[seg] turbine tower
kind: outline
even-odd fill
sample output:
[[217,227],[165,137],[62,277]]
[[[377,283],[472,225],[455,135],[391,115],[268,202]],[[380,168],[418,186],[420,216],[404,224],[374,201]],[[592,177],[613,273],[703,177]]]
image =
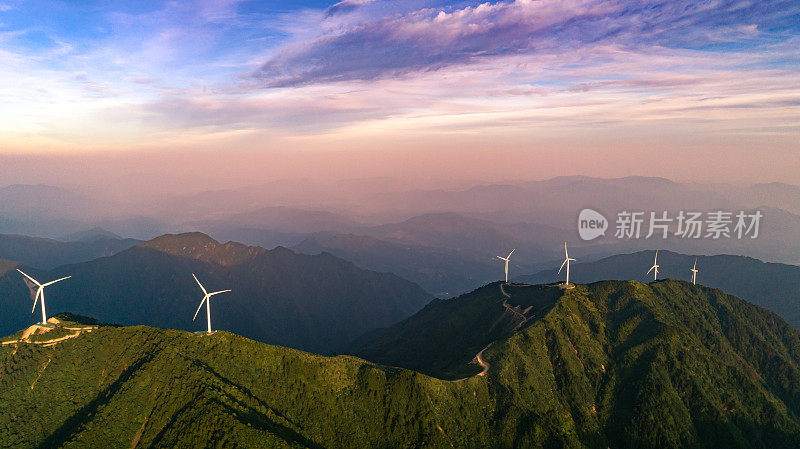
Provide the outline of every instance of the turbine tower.
[[695,259],[694,265],[692,269],[690,270],[692,273],[692,284],[695,285],[696,283],[696,275],[698,272],[698,270],[696,268],[697,259]]
[[659,269],[660,265],[658,265],[657,260],[658,250],[656,250],[654,262],[653,266],[648,271],[646,274],[648,274],[652,271],[654,271],[654,281],[657,280],[658,271],[658,267]]
[[508,255],[507,257],[496,256],[497,258],[505,261],[505,282],[508,283],[509,262],[511,256],[515,250],[516,249],[512,249],[512,250]]
[[567,289],[569,286],[569,280],[570,266],[569,262],[571,261],[575,261],[577,259],[570,258],[567,251],[567,245],[565,241],[564,245],[565,253],[565,259],[560,268],[559,267],[558,275],[564,267],[566,264],[566,280],[564,285]]
[[43,284],[40,283],[36,280],[19,269],[16,270],[36,285],[37,289],[34,300],[32,311],[32,314],[35,310],[36,305],[40,298],[41,299],[42,325],[46,325],[47,321],[45,304],[44,295],[44,287],[51,285],[63,280],[70,278],[72,276],[69,276],[62,278]]
[[195,320],[198,314],[204,303],[206,304],[207,312],[207,332],[210,334],[212,331],[211,327],[210,308],[210,297],[218,294],[227,292],[231,292],[233,290],[226,290],[209,293],[206,290],[194,274],[193,272],[192,275],[197,283],[200,287],[204,294],[204,296],[193,318],[193,322]]

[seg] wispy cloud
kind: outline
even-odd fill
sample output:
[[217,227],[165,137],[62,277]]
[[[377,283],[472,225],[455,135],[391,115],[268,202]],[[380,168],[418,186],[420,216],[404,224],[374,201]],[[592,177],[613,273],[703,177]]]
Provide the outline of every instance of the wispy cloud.
[[612,44],[629,49],[654,47],[677,48],[709,48],[714,45],[730,44],[729,52],[757,46],[760,34],[765,39],[787,37],[800,30],[796,17],[798,7],[790,2],[710,1],[706,2],[674,1],[667,2],[576,0],[557,2],[519,0],[512,2],[485,3],[461,8],[423,9],[403,14],[387,14],[375,16],[373,10],[339,23],[328,14],[319,28],[324,31],[314,39],[293,43],[275,54],[253,75],[267,87],[274,87],[353,80],[365,80],[431,70],[457,64],[471,64],[488,59],[511,55],[527,55],[532,58],[555,53],[568,53],[583,47]]
[[375,0],[343,0],[329,7],[325,11],[325,18],[354,12],[362,6],[371,3]]

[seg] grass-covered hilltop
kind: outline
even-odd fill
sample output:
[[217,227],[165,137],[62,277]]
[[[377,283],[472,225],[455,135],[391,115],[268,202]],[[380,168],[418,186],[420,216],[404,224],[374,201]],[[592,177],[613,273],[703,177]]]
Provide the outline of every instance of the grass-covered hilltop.
[[[395,326],[362,339],[358,354],[374,363],[351,356],[326,357],[260,343],[223,331],[209,335],[139,326],[114,328],[63,315],[49,332],[25,330],[2,340],[0,359],[0,447],[187,447],[310,447],[314,448],[409,447],[728,448],[800,448],[800,334],[776,315],[717,290],[668,280],[650,283],[607,281],[562,290],[556,287],[493,283],[455,299],[437,301]],[[480,351],[480,366],[470,363]]]

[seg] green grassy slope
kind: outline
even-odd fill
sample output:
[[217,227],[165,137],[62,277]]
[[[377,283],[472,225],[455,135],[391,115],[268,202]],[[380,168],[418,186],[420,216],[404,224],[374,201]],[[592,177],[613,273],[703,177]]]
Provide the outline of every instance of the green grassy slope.
[[421,443],[442,447],[471,445],[466,434],[446,431],[464,428],[459,423],[471,423],[469,436],[482,436],[481,443],[490,444],[486,423],[478,418],[484,411],[491,413],[486,386],[479,379],[458,384],[437,380],[410,371],[380,367],[348,356],[330,358],[263,344],[224,332],[207,335],[139,326],[120,328],[103,328],[51,348],[22,344],[15,353],[7,346],[0,348],[0,402],[4,411],[0,418],[0,447],[133,447],[168,447],[415,447]]
[[[30,344],[0,348],[0,447],[472,447],[677,448],[798,447],[800,443],[800,334],[776,315],[715,290],[669,280],[646,285],[634,282],[599,282],[563,292],[551,286],[509,286],[506,299],[496,283],[454,300],[437,302],[395,328],[414,322],[416,332],[405,333],[408,352],[418,352],[423,339],[431,346],[443,345],[442,352],[471,351],[484,342],[460,332],[472,329],[492,339],[488,326],[509,313],[502,301],[540,306],[520,328],[509,316],[501,336],[483,355],[491,365],[487,375],[453,383],[400,368],[388,368],[348,356],[326,357],[259,343],[224,331],[209,335],[144,327],[102,328],[48,348]],[[425,324],[418,315],[438,315]],[[424,355],[436,364],[435,350]],[[442,340],[461,337],[456,343]]]
[[[532,314],[522,329],[508,338],[495,341],[483,355],[490,366],[489,387],[501,415],[493,417],[507,447],[553,441],[559,446],[575,439],[594,447],[791,447],[800,445],[800,339],[798,332],[773,313],[713,289],[668,280],[647,285],[636,282],[599,282],[566,291],[548,311],[548,296],[562,292],[554,287],[506,286],[509,304],[527,306],[538,300],[546,315]],[[365,344],[357,353],[371,360],[418,369],[442,376],[452,376],[469,361],[480,344],[473,339],[484,334],[480,323],[494,323],[508,314],[496,304],[503,298],[496,283],[453,300],[434,303]],[[480,319],[453,320],[460,310],[475,309],[481,303]],[[415,353],[423,353],[425,357],[414,359]]]
[[[534,416],[558,423],[568,436],[575,432],[581,441],[609,447],[797,447],[800,442],[800,338],[798,333],[776,315],[714,289],[697,288],[683,282],[669,280],[648,285],[634,282],[602,282],[568,291],[548,316],[486,352],[487,361],[498,364],[496,393],[510,411],[503,419],[510,436],[529,438],[528,424]],[[511,391],[513,396],[498,394]]]
[[[696,259],[699,271],[697,278],[698,284],[722,289],[734,295],[777,313],[791,324],[800,330],[800,266],[775,263],[766,263],[754,258],[730,255],[702,256],[691,256],[668,251],[660,251],[658,259],[660,266],[660,277],[691,280],[691,269]],[[576,282],[587,283],[610,279],[648,281],[653,278],[645,274],[654,260],[654,251],[643,251],[635,253],[614,255],[594,262],[572,264],[571,279]],[[563,279],[563,275],[557,275],[557,267],[533,275],[520,277],[520,281],[531,283],[548,283]]]
[[452,380],[478,373],[481,369],[478,364],[468,364],[482,348],[495,341],[511,335],[526,320],[541,318],[553,307],[561,294],[559,289],[546,286],[518,286],[505,284],[503,288],[514,300],[506,305],[519,306],[519,312],[510,311],[502,304],[508,298],[500,292],[500,282],[494,282],[456,299],[435,301],[413,316],[375,336],[354,351],[355,355],[380,363],[405,367],[438,377]]

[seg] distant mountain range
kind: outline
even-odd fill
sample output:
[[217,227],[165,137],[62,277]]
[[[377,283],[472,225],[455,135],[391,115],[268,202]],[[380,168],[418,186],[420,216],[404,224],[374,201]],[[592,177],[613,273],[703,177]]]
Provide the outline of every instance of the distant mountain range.
[[224,229],[226,227],[237,227],[243,229],[264,229],[287,233],[306,234],[325,231],[334,232],[348,231],[363,227],[364,225],[343,215],[323,210],[310,210],[281,206],[273,206],[227,216],[223,219],[192,222],[188,224],[204,229],[208,226]]
[[[460,182],[433,188],[401,180],[381,179],[339,181],[283,180],[229,190],[215,190],[185,195],[116,193],[38,186],[17,185],[0,188],[0,232],[59,238],[99,226],[121,236],[148,239],[168,232],[203,231],[220,240],[231,240],[264,247],[293,246],[315,235],[351,234],[418,245],[468,252],[476,257],[500,250],[501,242],[526,247],[517,262],[531,272],[529,264],[547,263],[563,241],[576,239],[577,215],[582,208],[593,208],[613,222],[620,211],[669,212],[673,218],[678,211],[761,210],[765,214],[758,239],[669,239],[658,246],[681,253],[746,255],[773,262],[800,264],[800,244],[793,233],[800,225],[800,187],[778,183],[741,185],[682,183],[660,178],[636,177],[605,179],[574,176],[538,181],[511,181],[504,183]],[[645,239],[626,240],[613,238],[613,224],[606,237],[589,242],[573,242],[577,256],[597,258],[651,248],[652,242]],[[464,236],[475,235],[474,228],[486,229],[472,248],[464,246],[473,242]],[[441,227],[420,233],[414,230],[415,224]],[[469,223],[468,219],[483,220],[483,224]]]
[[368,236],[347,234],[311,236],[292,248],[296,251],[307,254],[318,254],[326,252],[353,262],[357,265],[370,270],[391,272],[417,283],[437,297],[451,297],[474,288],[497,277],[498,272],[502,270],[501,264],[481,258],[469,256],[462,252],[447,248],[427,246],[397,241],[388,241]]
[[[106,234],[96,235],[89,239],[70,241],[62,241],[17,235],[6,235],[0,234],[0,258],[17,261],[26,265],[42,269],[49,269],[62,265],[87,261],[115,254],[136,245],[140,241],[132,239],[113,238]],[[87,237],[88,233],[81,236]]]
[[101,227],[95,227],[88,230],[73,233],[63,236],[60,240],[68,242],[82,242],[89,243],[104,240],[123,240],[123,237],[116,234]]
[[533,223],[511,223],[501,224],[492,221],[474,218],[454,213],[430,213],[411,218],[399,223],[392,223],[363,230],[362,233],[386,240],[431,247],[448,248],[458,251],[466,257],[486,262],[494,262],[498,253],[509,251],[513,248],[517,248],[518,254],[514,261],[522,266],[534,265],[544,259],[556,256],[557,252],[551,249],[553,242],[558,242],[573,236],[572,232],[549,226]]
[[[511,278],[528,282],[553,282],[560,278],[555,274],[560,263],[562,247],[554,243],[567,238],[564,231],[532,224],[514,224],[504,225],[449,213],[424,215],[395,224],[361,228],[363,232],[373,235],[320,233],[312,234],[296,234],[293,250],[304,254],[315,255],[325,252],[349,261],[366,270],[394,273],[420,285],[427,291],[440,298],[454,297],[493,280],[502,278],[502,262],[495,258],[497,248],[517,248],[511,264]],[[740,296],[777,312],[794,325],[800,324],[800,313],[795,305],[800,292],[800,276],[795,265],[765,264],[753,258],[732,256],[713,256],[709,263],[701,261],[701,265],[712,268],[707,273],[703,267],[699,278],[709,285],[726,289]],[[86,261],[115,254],[139,242],[131,239],[110,239],[115,235],[101,228],[63,238],[86,241],[82,242],[66,242],[20,236],[0,235],[0,258],[15,260],[32,267],[47,269],[66,264]],[[593,247],[579,246],[569,252],[579,259],[572,269],[574,281],[589,282],[604,279],[644,279],[642,267],[648,268],[652,255],[646,254],[635,257],[616,256],[584,266],[585,261],[599,258]],[[688,266],[694,261],[690,256],[679,256],[669,251],[662,251],[662,275],[688,279]],[[253,231],[255,236],[282,238],[273,231]],[[621,243],[604,249],[600,255],[615,248],[624,250],[627,246]],[[526,272],[537,272],[532,276],[524,276]]]
[[[320,352],[340,351],[353,339],[370,330],[390,325],[412,314],[432,299],[422,288],[393,274],[367,271],[327,253],[315,256],[301,255],[281,247],[271,250],[231,242],[222,244],[201,233],[167,235],[139,244],[112,256],[56,268],[48,272],[32,269],[27,273],[43,280],[71,275],[70,279],[46,291],[48,311],[66,311],[96,317],[102,321],[129,325],[136,324],[191,330],[204,328],[204,322],[191,319],[203,295],[190,274],[195,273],[208,289],[233,288],[233,293],[214,297],[212,322],[213,328],[229,330],[261,341]],[[8,333],[34,321],[35,317],[30,315],[29,291],[16,271],[8,270],[0,279],[0,302],[4,312],[0,320],[0,332]]]
[[418,216],[398,223],[362,228],[359,234],[323,234],[311,237],[292,248],[304,253],[315,254],[325,251],[354,262],[360,266],[374,270],[394,272],[421,285],[439,297],[450,297],[473,289],[499,277],[503,272],[503,263],[495,257],[500,254],[505,255],[512,249],[516,249],[511,271],[525,273],[542,266],[542,262],[557,258],[557,248],[549,248],[551,242],[557,242],[572,235],[566,231],[542,225],[526,223],[502,225],[489,221],[467,217],[452,213],[441,213]]
[[[666,251],[659,251],[658,261],[661,266],[659,270],[659,277],[691,280],[690,270],[696,259],[699,272],[697,276],[698,284],[721,289],[777,313],[796,328],[800,328],[800,266],[764,262],[748,257],[724,255],[712,256],[692,256]],[[642,251],[637,253],[616,255],[588,263],[573,262],[571,266],[571,281],[586,283],[609,279],[645,281],[652,280],[652,275],[644,275],[653,264],[655,251]],[[530,283],[548,283],[563,279],[564,273],[557,275],[557,267],[533,275],[518,277],[520,281]]]
[[207,447],[211,441],[223,446],[339,448],[369,447],[494,448],[529,447],[622,448],[790,448],[800,444],[800,333],[774,314],[715,289],[669,280],[650,283],[606,281],[562,291],[556,287],[490,284],[460,298],[436,302],[375,339],[370,355],[394,364],[416,363],[427,372],[452,371],[459,359],[466,365],[473,351],[481,351],[482,376],[467,374],[463,380],[450,381],[371,363],[349,356],[324,357],[264,344],[222,331],[209,335],[144,327],[97,327],[92,321],[64,315],[47,334],[32,328],[0,340],[0,447]]

